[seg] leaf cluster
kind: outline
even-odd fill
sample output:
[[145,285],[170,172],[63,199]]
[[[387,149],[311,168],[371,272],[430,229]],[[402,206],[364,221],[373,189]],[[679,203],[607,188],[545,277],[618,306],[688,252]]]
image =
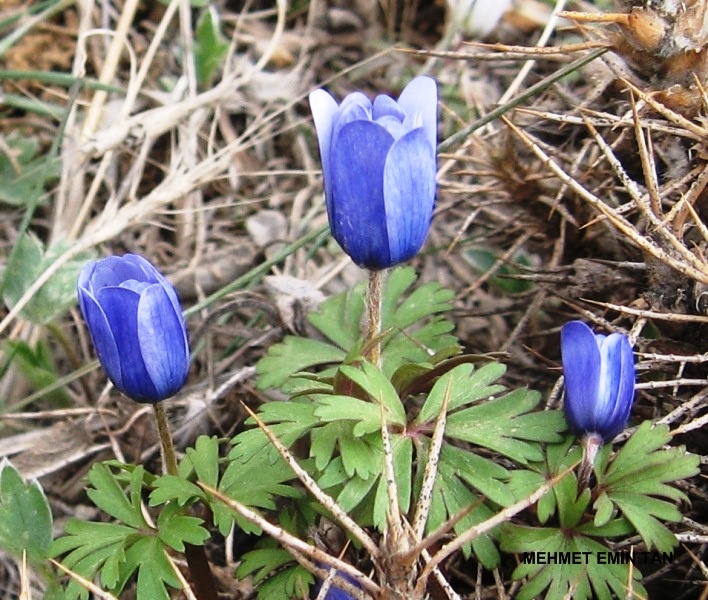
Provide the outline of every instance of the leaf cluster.
[[[646,598],[646,592],[640,583],[641,571],[635,565],[600,563],[596,557],[612,555],[613,550],[606,540],[621,539],[636,533],[640,535],[647,550],[669,553],[676,544],[676,538],[663,522],[679,522],[682,517],[675,503],[688,500],[683,493],[668,483],[696,475],[698,471],[698,457],[687,453],[683,447],[665,447],[671,437],[668,427],[645,422],[641,424],[620,450],[613,454],[609,445],[602,448],[594,467],[596,483],[593,488],[579,489],[575,475],[566,477],[538,502],[536,513],[542,527],[514,524],[504,526],[502,550],[517,553],[586,553],[588,558],[577,564],[520,564],[512,576],[517,579],[528,578],[518,598],[533,598],[545,590],[545,598],[600,598],[625,597],[629,588],[635,597]],[[538,475],[516,480],[518,494],[522,494],[542,481],[563,471],[580,460],[581,448],[572,445],[573,437],[568,437],[563,443],[548,446],[544,463],[532,465]],[[555,516],[557,524],[550,523]]]
[[[442,411],[447,420],[425,531],[429,534],[465,508],[475,507],[454,526],[458,534],[491,517],[499,507],[509,506],[517,499],[510,483],[513,471],[488,456],[500,454],[520,468],[543,459],[542,444],[560,441],[567,424],[557,411],[535,412],[541,394],[525,389],[509,390],[499,382],[507,369],[490,356],[461,355],[449,323],[439,315],[449,308],[450,294],[435,283],[410,291],[415,278],[411,269],[396,269],[390,275],[383,303],[382,367],[378,369],[348,349],[361,349],[360,330],[365,308],[362,288],[329,299],[308,319],[324,338],[319,340],[290,337],[272,348],[258,366],[263,388],[276,386],[292,394],[287,401],[271,401],[262,406],[257,418],[292,452],[305,448],[299,459],[320,486],[359,524],[386,529],[389,499],[384,474],[383,425],[388,432],[401,512],[409,514],[422,492],[425,468],[430,456],[433,430]],[[234,437],[230,459],[243,466],[268,458],[272,467],[284,463],[261,429],[254,427]],[[478,537],[462,549],[467,554],[474,553],[487,568],[497,566],[500,559],[493,534]],[[300,373],[300,369],[323,368],[317,375]]]
[[[137,593],[140,598],[169,599],[168,586],[177,588],[181,585],[168,555],[170,551],[183,552],[186,543],[200,545],[210,536],[199,518],[185,514],[177,503],[167,504],[159,514],[155,523],[148,522],[143,506],[143,490],[155,479],[140,466],[134,467],[117,464],[96,463],[89,472],[87,493],[93,503],[115,521],[107,522],[89,522],[72,518],[65,526],[66,535],[55,540],[51,547],[54,556],[63,556],[62,564],[74,573],[89,581],[98,578],[101,587],[114,595],[119,595],[132,575],[137,575]],[[76,580],[72,580],[68,585],[63,599],[88,598],[88,591]]]

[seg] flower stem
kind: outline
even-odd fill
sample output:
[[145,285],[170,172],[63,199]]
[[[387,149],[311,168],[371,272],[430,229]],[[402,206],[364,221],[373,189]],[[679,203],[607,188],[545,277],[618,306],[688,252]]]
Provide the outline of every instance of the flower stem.
[[[214,580],[206,554],[204,546],[185,543],[184,552],[190,574],[194,593],[198,600],[219,600]],[[160,440],[163,469],[166,474],[177,476],[178,470],[176,454],[163,402],[156,402],[153,406],[158,433]]]
[[370,362],[376,366],[380,366],[380,344],[381,322],[382,292],[382,284],[383,272],[376,270],[369,271],[367,302],[367,332],[364,347],[366,350],[366,357]]
[[178,471],[176,455],[164,407],[162,402],[156,402],[153,406],[156,423],[161,446],[161,452],[164,472],[169,475],[177,475]]
[[578,491],[580,492],[587,487],[594,467],[598,451],[603,443],[602,438],[597,434],[591,433],[582,438],[583,457],[578,472]]

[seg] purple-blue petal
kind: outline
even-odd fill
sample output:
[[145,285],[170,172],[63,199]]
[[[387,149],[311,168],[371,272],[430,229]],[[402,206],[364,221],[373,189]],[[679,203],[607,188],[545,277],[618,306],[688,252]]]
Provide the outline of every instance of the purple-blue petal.
[[630,412],[634,395],[635,381],[635,371],[631,346],[626,336],[615,333],[605,339],[601,349],[601,358],[606,366],[606,381],[600,383],[606,385],[605,393],[600,393],[599,397],[602,401],[596,408],[597,420],[597,430],[607,442],[613,438],[624,429]]
[[80,308],[86,322],[100,362],[108,376],[118,389],[122,389],[121,360],[120,354],[109,323],[104,311],[93,296],[83,287],[79,287],[78,294]]
[[[338,587],[332,582],[325,596],[325,600],[351,600],[351,596]],[[360,584],[351,576],[343,572],[337,571],[336,575],[349,583],[356,588],[361,588]],[[317,579],[314,588],[315,597],[319,594],[323,584],[321,580]]]
[[389,116],[394,118],[400,122],[403,122],[406,116],[404,111],[394,99],[387,95],[383,94],[375,97],[372,107],[372,119],[377,120],[385,116]]
[[165,276],[143,257],[139,257],[145,262],[151,271],[150,273],[151,283],[155,283],[162,287],[166,294],[171,304],[173,309],[177,314],[182,315],[182,310],[181,305],[174,286],[167,280]]
[[405,124],[407,128],[412,129],[423,126],[429,143],[435,149],[437,145],[437,104],[438,100],[437,87],[435,80],[427,76],[420,76],[413,79],[404,89],[399,97],[398,104],[406,115]]
[[79,301],[81,304],[81,293],[92,293],[91,286],[91,279],[98,264],[98,261],[91,261],[83,266],[79,274],[77,282],[77,289],[79,293]]
[[185,383],[189,369],[189,350],[185,324],[180,310],[176,311],[165,287],[158,285],[152,285],[141,293],[137,311],[137,328],[140,351],[147,372],[156,390],[156,399],[167,398],[177,393]]
[[[145,366],[139,342],[137,313],[140,299],[140,295],[126,288],[113,287],[100,289],[96,298],[107,318],[120,359],[120,381],[111,378],[117,388],[132,399],[141,402],[153,402],[159,400],[156,388]],[[110,378],[111,373],[107,371]]]
[[392,116],[388,115],[380,118],[374,121],[379,125],[385,129],[392,137],[395,141],[399,139],[408,132],[401,121]]
[[322,165],[324,185],[325,197],[331,196],[330,169],[329,164],[332,132],[339,109],[337,102],[329,93],[321,89],[317,89],[310,93],[309,100],[317,135]]
[[121,257],[122,261],[135,267],[142,273],[142,275],[134,278],[140,281],[144,281],[150,283],[157,283],[164,280],[164,276],[157,270],[155,266],[142,256],[135,254],[128,253]]
[[345,126],[338,135],[336,144],[332,146],[330,161],[332,181],[332,192],[326,202],[333,236],[357,265],[372,269],[381,269],[391,266],[389,243],[386,225],[386,212],[383,189],[384,169],[387,154],[394,140],[382,127],[370,121],[354,121]]
[[352,122],[363,121],[367,122],[372,120],[371,111],[371,101],[363,94],[359,92],[354,92],[346,97],[340,106],[333,125],[331,145],[332,144],[330,152],[339,145],[338,139],[342,129]]
[[367,120],[371,120],[372,101],[364,94],[358,91],[349,94],[345,97],[340,106],[340,112],[348,112],[353,110],[359,114],[366,115]]
[[578,432],[588,432],[592,430],[594,419],[594,409],[598,393],[600,370],[600,353],[592,330],[584,323],[580,321],[573,321],[564,325],[561,330],[561,349],[563,369],[565,384],[565,412],[570,425]]
[[436,175],[435,152],[428,142],[425,132],[422,128],[408,133],[394,143],[388,154],[384,171],[384,195],[386,211],[386,222],[391,260],[394,264],[407,260],[416,254],[424,242],[428,232],[434,205],[436,185],[435,180]]
[[136,260],[136,255],[126,255],[126,257],[111,256],[101,260],[96,263],[89,280],[91,290],[95,294],[101,289],[105,287],[119,286],[123,281],[130,280],[142,281],[152,283],[154,279],[149,272],[147,272],[144,264],[140,261]]

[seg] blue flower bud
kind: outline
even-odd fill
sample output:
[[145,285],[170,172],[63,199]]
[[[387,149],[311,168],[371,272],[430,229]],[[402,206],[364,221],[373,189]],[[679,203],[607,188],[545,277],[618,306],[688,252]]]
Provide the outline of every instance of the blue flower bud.
[[321,89],[311,92],[309,99],[318,138],[323,174],[326,205],[332,234],[343,249],[357,265],[374,270],[384,269],[410,259],[418,252],[427,236],[434,205],[436,185],[437,89],[434,79],[421,75],[407,85],[397,101],[386,95],[379,95],[372,102],[361,92],[350,93],[339,105],[329,93]]
[[[352,596],[347,593],[337,586],[332,582],[327,591],[324,600],[352,600]],[[354,578],[347,574],[339,571],[335,574],[356,588],[362,588]],[[316,598],[319,594],[323,584],[322,580],[317,579],[316,583],[313,589],[313,593],[312,598]],[[323,568],[327,568],[321,565]]]
[[561,350],[565,387],[565,398],[564,407],[567,420],[578,435],[597,434],[606,442],[610,442],[625,427],[633,401],[635,386],[635,371],[632,350],[628,339],[625,335],[614,333],[607,336],[593,333],[587,325],[580,321],[571,321],[561,328]]
[[123,257],[114,256],[86,264],[79,275],[77,289],[80,308],[86,322],[100,361],[108,376],[118,390],[137,402],[154,403],[176,394],[185,383],[189,368],[189,348],[185,323],[175,289],[151,263],[141,256],[126,253]]

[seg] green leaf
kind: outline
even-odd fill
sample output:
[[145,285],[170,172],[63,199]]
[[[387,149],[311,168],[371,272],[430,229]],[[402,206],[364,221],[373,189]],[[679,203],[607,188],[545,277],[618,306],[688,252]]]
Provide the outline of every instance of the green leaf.
[[170,596],[166,588],[166,584],[176,588],[180,588],[180,583],[168,558],[164,547],[159,539],[155,537],[142,537],[126,551],[126,558],[125,567],[126,571],[131,573],[137,570],[137,597],[153,600],[169,600]]
[[608,497],[606,493],[603,493],[599,495],[593,506],[595,510],[595,515],[593,523],[594,527],[601,527],[607,524],[614,514],[614,508],[613,504]]
[[294,373],[317,366],[330,365],[342,362],[346,355],[344,351],[325,342],[292,336],[286,336],[281,343],[272,345],[269,349],[267,355],[257,362],[257,371],[260,376],[258,384],[259,389],[282,388]]
[[603,477],[604,482],[618,481],[625,476],[635,474],[638,468],[653,464],[657,459],[661,460],[663,454],[659,453],[649,459],[649,456],[669,442],[671,437],[668,426],[654,426],[649,422],[645,420],[628,440],[612,460]]
[[[405,294],[416,281],[417,275],[412,267],[405,267],[392,270],[386,282],[382,302],[382,326],[383,330],[390,328],[405,330],[422,322],[426,319],[435,315],[451,311],[454,292],[445,288],[436,282],[427,283],[415,289],[411,293]],[[428,346],[417,334],[417,337],[424,346]],[[437,346],[433,349],[437,350],[444,346]]]
[[[13,308],[28,289],[32,286],[42,273],[68,249],[68,242],[60,241],[45,250],[43,243],[30,231],[19,237],[6,266],[3,279],[3,300],[9,308]],[[54,274],[34,295],[20,312],[23,318],[39,324],[45,324],[63,312],[75,302],[76,294],[76,281],[80,270],[90,257],[85,253],[61,266]]]
[[[361,325],[365,309],[364,298],[365,294],[363,284],[359,284],[351,291],[333,296],[321,303],[318,310],[308,315],[308,321],[339,349],[347,352],[356,346],[357,342],[361,337]],[[388,290],[384,288],[384,295]]]
[[236,570],[236,575],[239,579],[243,579],[252,575],[254,584],[257,585],[268,577],[270,573],[284,566],[293,562],[293,557],[289,552],[279,547],[271,547],[267,548],[261,548],[247,552],[241,556],[240,562]]
[[217,437],[200,436],[197,439],[193,448],[187,448],[186,453],[187,457],[185,461],[191,464],[198,479],[203,483],[213,488],[218,487],[219,465],[220,460],[219,453],[219,442]]
[[[386,422],[390,425],[406,426],[406,416],[405,409],[395,389],[388,378],[378,369],[366,361],[357,367],[343,365],[340,370],[343,374],[364,390],[376,403],[384,408]],[[375,407],[380,410],[379,406]]]
[[[351,436],[358,437],[381,429],[381,414],[382,410],[379,405],[348,396],[334,395],[315,395],[311,398],[316,402],[315,415],[323,422],[334,424],[341,422],[354,421],[341,431]],[[316,436],[322,437],[324,428],[318,428]]]
[[465,484],[480,492],[485,497],[502,506],[508,506],[515,501],[514,495],[506,482],[510,477],[510,472],[505,468],[492,460],[477,455],[470,450],[465,450],[449,444],[444,444],[440,456],[440,463],[450,470],[451,475],[450,482],[454,481],[453,477],[459,478],[461,486]]
[[169,504],[160,512],[157,522],[158,535],[164,543],[179,552],[184,552],[184,544],[203,545],[204,541],[210,537],[209,532],[204,528],[202,519],[195,517],[185,515],[180,512],[182,510],[177,504]]
[[[444,515],[448,518],[459,513],[463,510],[473,507],[472,511],[454,526],[455,534],[460,535],[468,529],[492,517],[494,513],[483,503],[483,499],[475,494],[465,486],[461,485],[456,472],[448,464],[440,463],[438,473],[434,488],[437,492],[433,501],[440,500],[444,503],[444,510],[439,508],[434,512],[440,516]],[[486,569],[496,568],[501,560],[493,540],[494,532],[481,535],[462,547],[463,554],[468,557],[473,551]],[[429,533],[438,528],[442,523],[429,518],[425,531]]]
[[129,499],[126,495],[111,470],[102,463],[95,463],[88,474],[88,480],[93,487],[87,489],[87,494],[94,504],[109,515],[129,526],[138,529],[143,528],[148,529],[149,527],[143,517],[140,502],[140,494],[142,486],[144,471],[142,467],[138,467],[131,473]]
[[283,569],[267,579],[258,587],[258,600],[291,600],[294,598],[308,598],[308,591],[314,580],[314,577],[302,567],[298,565],[294,565]]
[[[132,571],[125,573],[125,548],[138,539],[139,535],[135,529],[122,524],[99,522],[86,522],[70,518],[65,527],[66,535],[55,540],[50,549],[53,556],[66,555],[62,561],[65,566],[85,578],[92,580],[100,573],[102,584],[114,593],[119,593]],[[72,581],[67,588],[66,598],[87,598],[87,592],[78,582]]]
[[181,477],[172,475],[166,475],[156,479],[153,483],[153,489],[150,494],[150,506],[158,506],[166,503],[170,501],[174,501],[180,506],[184,506],[204,497],[204,493],[200,487],[191,482],[186,480]]
[[14,206],[30,208],[38,204],[47,185],[58,178],[59,173],[59,163],[53,161],[46,155],[37,155],[39,148],[39,143],[37,139],[22,134],[18,132],[13,132],[4,139],[4,151],[0,153],[0,202]]
[[52,540],[52,516],[48,501],[37,480],[26,482],[6,458],[0,462],[0,547],[13,555],[17,559],[21,558],[23,551],[27,553],[28,560],[35,565],[43,563],[49,555],[49,547]]
[[414,423],[418,425],[436,420],[442,407],[444,399],[447,395],[447,402],[448,412],[452,411],[457,408],[483,399],[487,399],[505,390],[505,386],[493,383],[506,373],[506,366],[500,363],[493,362],[476,369],[474,364],[462,364],[440,377],[432,389]]
[[221,29],[219,16],[214,6],[209,6],[202,13],[197,22],[195,34],[194,53],[198,80],[202,87],[206,87],[211,83],[215,71],[223,62],[229,49],[229,42],[224,36]]
[[[279,455],[273,462],[268,452],[241,454],[239,445],[242,434],[233,439],[235,446],[228,458],[228,465],[219,484],[219,491],[249,507],[272,509],[276,507],[274,497],[298,497],[302,494],[297,487],[288,483],[296,477],[291,469]],[[214,517],[214,521],[223,535],[228,535],[235,517],[241,528],[248,532],[256,532],[257,528],[241,518],[234,515],[232,510],[219,501],[210,502]],[[251,430],[262,435],[261,430]]]
[[357,476],[362,479],[369,479],[372,474],[379,472],[381,468],[382,452],[380,446],[380,439],[378,435],[374,434],[361,438],[353,438],[348,436],[342,437],[339,441],[341,458],[346,473],[351,477]]
[[578,489],[577,480],[574,474],[571,474],[561,479],[554,487],[552,491],[556,498],[556,504],[558,508],[559,520],[562,527],[571,530],[579,525],[590,502],[591,494],[590,489],[584,489],[580,494]]
[[[410,510],[412,486],[413,452],[413,446],[411,438],[395,434],[391,439],[394,471],[400,510],[405,514]],[[380,476],[374,500],[373,515],[374,523],[382,532],[386,528],[390,505],[385,476]],[[380,469],[383,473],[384,467],[382,463]],[[383,452],[381,452],[381,459],[383,462]]]
[[[131,576],[137,572],[138,598],[170,598],[164,584],[178,588],[180,584],[166,555],[164,541],[177,550],[183,549],[183,542],[203,543],[206,531],[198,525],[201,520],[179,514],[177,505],[170,505],[158,518],[159,536],[151,529],[139,530],[122,524],[102,522],[88,522],[72,519],[67,522],[65,529],[66,535],[54,541],[50,550],[54,556],[65,555],[62,562],[69,569],[90,580],[99,577],[101,587],[114,595],[119,595]],[[67,588],[65,600],[87,596],[86,591],[73,581]]]
[[[677,544],[676,538],[660,521],[679,522],[682,514],[674,505],[675,501],[687,499],[682,491],[666,484],[696,475],[699,471],[699,459],[696,455],[688,454],[683,447],[663,448],[671,436],[667,426],[655,426],[648,422],[643,422],[612,460],[604,452],[596,466],[598,485],[604,492],[608,501],[633,525],[649,550],[655,548],[661,552],[668,552]],[[605,506],[604,515],[610,510]],[[668,502],[660,498],[669,498]]]
[[375,429],[376,433],[362,434],[353,430],[356,428],[341,422],[333,422],[326,426],[314,430],[311,434],[311,455],[315,460],[317,465],[321,465],[320,470],[325,470],[332,457],[334,449],[338,448],[345,471],[350,478],[356,476],[367,480],[371,474],[379,471],[381,454],[379,428]]
[[[38,390],[48,387],[53,384],[59,379],[59,375],[54,364],[48,344],[41,339],[33,347],[23,340],[6,340],[6,354],[9,358],[8,362],[18,367],[34,389]],[[61,387],[45,396],[49,401],[61,406],[66,404],[70,401],[71,397],[65,388]]]
[[[179,587],[179,583],[165,554],[164,542],[177,549],[183,548],[183,542],[201,543],[205,538],[206,531],[200,527],[201,520],[182,515],[176,503],[167,505],[158,517],[158,532],[148,525],[142,515],[141,501],[146,481],[151,479],[140,466],[113,464],[121,470],[115,474],[107,464],[97,462],[88,473],[90,486],[86,492],[98,507],[123,523],[97,522],[86,522],[75,519],[69,520],[65,527],[66,535],[55,540],[50,550],[54,556],[65,555],[63,565],[91,581],[98,576],[104,589],[115,595],[119,594],[131,576],[138,570],[138,589],[151,598],[168,597],[164,583]],[[73,581],[67,588],[67,598],[86,597],[86,591]]]
[[[136,533],[135,529],[122,524],[103,522],[88,522],[73,518],[65,524],[65,536],[60,537],[53,541],[50,548],[50,556],[57,556],[71,552],[73,557],[77,560],[94,553],[100,548],[117,543],[121,543],[128,537]],[[66,558],[65,564],[70,565],[76,563]]]
[[[266,537],[257,542],[256,549],[247,552],[240,557],[240,562],[236,570],[236,577],[240,580],[248,579],[255,586],[258,592],[258,597],[267,600],[276,599],[291,600],[291,598],[308,598],[308,589],[315,578],[304,569],[296,564],[291,554],[278,545],[275,540]],[[299,519],[294,515],[301,514],[299,510],[291,515],[286,511],[281,512],[278,521],[279,526],[293,534],[303,538],[305,523],[295,523]],[[277,577],[282,573],[286,573],[285,577]]]
[[322,478],[318,480],[318,484],[322,489],[327,490],[333,485],[340,484],[343,480],[344,484],[336,497],[336,501],[343,510],[347,512],[352,511],[362,503],[374,487],[378,480],[378,477],[369,477],[365,479],[358,477],[349,477],[346,472],[343,466],[341,456],[331,462],[324,474]]
[[[286,402],[273,401],[262,406],[259,418],[280,441],[284,446],[289,447],[315,427],[319,425],[320,421],[314,413],[317,406],[310,398],[298,397]],[[231,460],[246,461],[259,454],[265,453],[269,458],[270,463],[274,463],[280,459],[277,451],[260,428],[252,428],[239,433],[232,441],[233,447],[229,456]],[[245,423],[252,424],[253,420],[249,418]]]
[[522,464],[526,464],[530,461],[541,461],[543,457],[538,445],[528,442],[557,442],[561,440],[560,432],[566,430],[566,424],[562,414],[558,411],[546,411],[535,413],[529,413],[540,401],[540,393],[521,388],[513,391],[499,398],[495,398],[468,408],[455,412],[448,417],[446,435],[497,451]]

